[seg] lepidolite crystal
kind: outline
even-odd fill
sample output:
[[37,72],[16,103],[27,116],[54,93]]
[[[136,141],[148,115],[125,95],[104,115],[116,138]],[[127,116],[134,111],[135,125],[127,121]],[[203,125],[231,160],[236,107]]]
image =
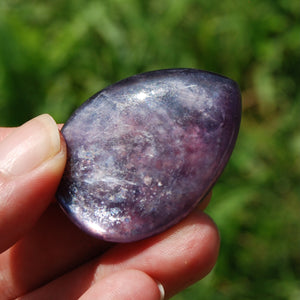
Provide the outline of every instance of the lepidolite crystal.
[[201,200],[209,191],[223,170],[232,152],[238,133],[241,114],[241,101],[239,89],[235,82],[223,76],[203,71],[191,69],[171,69],[150,72],[130,77],[106,88],[89,99],[75,112],[63,127],[62,133],[67,143],[68,153],[67,165],[57,193],[57,199],[71,220],[88,233],[108,241],[119,242],[130,242],[148,237],[163,231],[183,219]]

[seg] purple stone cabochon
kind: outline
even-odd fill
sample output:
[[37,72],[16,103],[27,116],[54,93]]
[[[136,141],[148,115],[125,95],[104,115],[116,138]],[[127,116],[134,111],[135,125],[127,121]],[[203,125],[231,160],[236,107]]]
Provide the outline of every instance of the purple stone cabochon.
[[63,127],[62,133],[67,143],[68,155],[66,168],[57,193],[58,201],[71,220],[88,233],[108,241],[119,242],[130,242],[148,237],[163,231],[180,221],[199,203],[212,187],[223,170],[233,150],[238,133],[241,115],[241,98],[239,89],[236,83],[230,79],[213,73],[192,69],[171,69],[149,72],[130,77],[108,87],[96,94],[78,108]]

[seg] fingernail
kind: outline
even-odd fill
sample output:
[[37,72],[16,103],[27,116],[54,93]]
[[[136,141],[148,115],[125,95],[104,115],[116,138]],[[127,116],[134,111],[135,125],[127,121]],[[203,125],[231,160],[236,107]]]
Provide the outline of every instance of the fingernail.
[[45,161],[56,155],[60,150],[61,146],[60,141],[60,135],[56,123],[50,115],[45,114],[37,117],[29,121],[17,128],[0,143],[0,172],[9,176],[19,176],[27,173],[33,170],[39,166]]
[[156,281],[160,294],[161,295],[160,300],[164,300],[165,296],[165,290],[163,286],[160,282]]

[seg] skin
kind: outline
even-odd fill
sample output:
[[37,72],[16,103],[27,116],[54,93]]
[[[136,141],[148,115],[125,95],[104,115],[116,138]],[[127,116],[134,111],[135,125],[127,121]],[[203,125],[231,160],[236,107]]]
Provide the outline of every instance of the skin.
[[[0,167],[0,299],[139,299],[161,299],[157,283],[161,283],[165,290],[165,300],[207,275],[213,267],[217,259],[220,241],[218,231],[213,221],[203,211],[208,204],[211,197],[211,192],[201,203],[195,211],[174,227],[156,236],[137,242],[126,244],[112,244],[88,236],[72,224],[55,202],[54,196],[65,166],[66,156],[66,144],[60,136],[60,150],[52,157],[48,158],[34,169],[16,176],[7,174]],[[6,139],[19,128],[0,128],[0,151]]]

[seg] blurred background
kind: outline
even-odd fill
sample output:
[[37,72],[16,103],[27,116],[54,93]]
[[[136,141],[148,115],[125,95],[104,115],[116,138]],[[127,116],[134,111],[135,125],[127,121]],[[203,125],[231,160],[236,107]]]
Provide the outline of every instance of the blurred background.
[[172,299],[212,299],[216,300],[249,299],[300,299],[300,85],[300,4],[298,0],[209,0],[148,0],[112,0],[106,1],[66,0],[36,1],[0,0],[0,126],[16,126],[41,113],[49,113],[59,122],[65,122],[75,108],[96,92],[116,81],[140,72],[165,68],[186,67],[203,69],[223,74],[239,82],[243,98],[243,113],[240,133],[237,144],[229,164],[214,189],[213,197],[207,211],[219,226],[222,240],[220,255],[217,265],[208,277]]

